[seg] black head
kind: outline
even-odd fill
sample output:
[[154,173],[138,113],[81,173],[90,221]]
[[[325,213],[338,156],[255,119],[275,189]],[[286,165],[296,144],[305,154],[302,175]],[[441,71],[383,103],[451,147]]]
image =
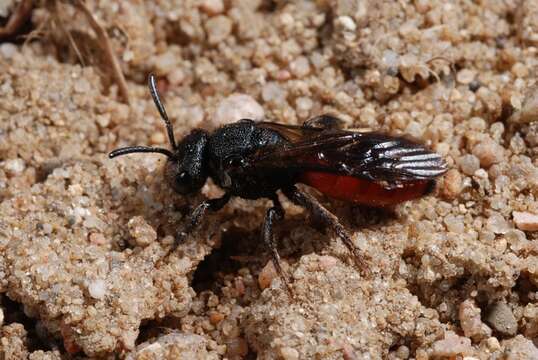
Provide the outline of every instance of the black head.
[[178,144],[175,140],[172,126],[160,98],[157,90],[154,75],[149,75],[149,86],[151,95],[158,110],[166,126],[168,137],[172,150],[160,148],[141,146],[136,146],[121,148],[115,150],[109,153],[109,158],[113,158],[119,156],[132,153],[157,153],[164,154],[168,159],[165,170],[166,179],[175,191],[181,194],[188,194],[197,192],[205,183],[208,176],[207,170],[206,151],[206,146],[208,139],[208,133],[202,130],[194,130],[188,135]]

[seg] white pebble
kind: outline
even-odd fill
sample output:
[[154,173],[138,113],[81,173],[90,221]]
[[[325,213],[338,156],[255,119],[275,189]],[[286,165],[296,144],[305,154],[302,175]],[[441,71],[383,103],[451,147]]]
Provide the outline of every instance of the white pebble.
[[13,58],[13,57],[17,51],[17,46],[11,43],[5,43],[0,45],[0,53],[5,59],[9,59]]
[[206,23],[206,29],[208,36],[208,42],[214,45],[219,43],[223,41],[230,35],[232,31],[232,27],[233,23],[227,16],[219,15],[210,19]]
[[456,78],[459,83],[464,84],[466,85],[470,83],[475,79],[476,75],[476,71],[475,71],[468,69],[461,69],[457,74]]
[[357,27],[355,21],[349,16],[339,16],[336,21],[343,27],[346,31],[355,32]]
[[280,352],[283,359],[288,360],[294,360],[299,359],[299,355],[298,351],[290,347],[284,347],[280,349]]
[[445,217],[444,222],[446,226],[448,231],[456,233],[463,233],[465,230],[463,219],[455,216],[451,214],[449,214],[449,215]]
[[106,294],[106,284],[104,280],[98,279],[93,281],[88,285],[88,290],[91,297],[99,300],[104,298]]
[[383,52],[382,61],[386,67],[395,68],[399,66],[400,55],[395,52],[391,50],[386,50]]
[[263,86],[262,91],[262,99],[267,102],[271,101],[280,102],[284,101],[285,99],[286,93],[278,83],[274,82],[269,82]]
[[25,164],[24,160],[17,158],[18,159],[14,159],[6,160],[3,165],[3,166],[5,170],[9,175],[13,176],[21,174],[24,170],[25,168]]
[[308,97],[301,97],[296,100],[297,111],[309,111],[311,108],[312,110],[313,102],[309,97]]
[[171,72],[167,75],[168,81],[169,81],[171,85],[177,86],[181,84],[185,79],[185,72],[180,68],[178,67],[174,69],[170,71]]
[[248,95],[242,94],[232,94],[221,102],[218,106],[213,117],[213,121],[216,126],[219,126],[231,123],[243,119],[262,120],[264,116],[264,110],[255,99]]
[[155,58],[155,66],[158,73],[163,74],[167,74],[169,73],[179,66],[179,57],[175,53],[171,51],[167,51],[166,53],[161,54]]
[[303,56],[300,56],[292,62],[290,64],[290,70],[292,74],[299,78],[306,76],[310,71],[310,66],[309,62],[307,58]]
[[473,349],[471,345],[471,340],[468,338],[462,337],[451,331],[446,331],[444,339],[438,340],[432,344],[432,355],[436,357],[449,357],[459,355],[467,355],[472,353]]
[[503,216],[497,213],[493,213],[487,220],[486,224],[486,228],[494,233],[499,234],[503,234],[507,233],[510,229],[511,228],[507,221],[505,220]]

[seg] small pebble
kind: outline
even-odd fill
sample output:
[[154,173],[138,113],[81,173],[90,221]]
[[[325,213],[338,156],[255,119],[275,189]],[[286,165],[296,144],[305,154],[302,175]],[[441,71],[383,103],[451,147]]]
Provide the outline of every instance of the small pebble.
[[527,123],[535,121],[538,116],[538,92],[536,88],[530,89],[523,100],[521,110],[514,113],[508,120],[512,122],[521,123]]
[[84,78],[79,78],[74,84],[74,88],[75,92],[82,94],[86,93],[90,91],[91,87],[90,83]]
[[471,340],[468,338],[460,336],[451,331],[447,331],[443,340],[439,340],[433,343],[431,355],[439,357],[450,357],[460,355],[465,355],[470,354],[474,351],[471,345]]
[[469,83],[468,87],[470,91],[475,92],[481,87],[481,85],[480,81],[476,80],[473,80],[473,81]]
[[289,347],[284,347],[280,349],[280,353],[283,359],[288,360],[295,360],[299,359],[299,355],[298,351],[293,348]]
[[481,310],[475,303],[472,299],[468,299],[460,304],[459,309],[459,319],[461,327],[464,331],[464,335],[478,341],[487,338],[491,337],[491,329],[487,325],[483,323],[480,316]]
[[299,56],[299,57],[290,63],[290,72],[298,78],[301,78],[309,74],[310,70],[310,66],[309,62],[307,58],[303,56]]
[[216,126],[220,126],[234,122],[243,119],[248,119],[260,121],[264,118],[264,110],[255,99],[248,95],[242,94],[234,94],[221,101],[217,108],[213,117],[213,121]]
[[516,63],[512,66],[511,71],[514,75],[515,76],[521,78],[527,77],[529,73],[529,71],[525,64],[519,62],[517,63]]
[[339,24],[347,31],[351,32],[355,32],[357,28],[355,21],[349,16],[339,16],[336,20],[338,24]]
[[501,302],[497,302],[492,305],[488,308],[486,313],[485,320],[493,329],[503,335],[508,336],[514,336],[517,332],[518,325],[516,319],[513,314],[512,309],[505,303]]
[[168,74],[175,69],[178,68],[180,59],[177,54],[171,51],[166,52],[161,54],[155,57],[155,65],[154,63],[156,69],[159,74]]
[[0,44],[0,54],[6,59],[11,59],[16,54],[17,50],[17,46],[11,43],[2,43],[4,44]]
[[469,154],[462,156],[459,160],[459,165],[462,171],[467,175],[472,176],[480,167],[480,162],[478,158],[474,155]]
[[211,324],[216,325],[224,319],[224,315],[222,313],[215,311],[211,311],[209,316],[209,320]]
[[463,69],[458,72],[456,79],[459,83],[466,85],[469,84],[475,79],[476,75],[476,71],[475,71],[468,69]]
[[487,219],[486,224],[486,229],[491,231],[496,234],[503,234],[507,233],[510,229],[510,225],[503,216],[497,213],[494,213]]
[[534,360],[538,359],[538,349],[533,343],[533,341],[520,334],[513,338],[503,341],[504,348],[504,355],[503,360]]
[[538,231],[538,215],[528,212],[522,212],[514,211],[512,214],[516,227],[521,230],[526,231]]
[[134,246],[139,246],[144,247],[150,244],[156,240],[157,234],[153,227],[147,223],[143,217],[139,216],[135,216],[129,220],[128,224],[129,232],[132,238]]
[[104,280],[98,279],[93,281],[88,285],[88,291],[91,297],[100,300],[104,298],[106,294],[106,284]]
[[176,67],[169,72],[167,76],[168,82],[169,80],[170,85],[175,86],[179,86],[184,81],[186,77],[185,73],[180,67]]
[[281,102],[285,101],[286,93],[278,83],[274,82],[269,82],[263,86],[262,91],[262,99],[267,102],[272,101],[277,102]]
[[446,174],[443,179],[444,183],[443,184],[442,192],[445,197],[449,199],[453,199],[457,197],[461,193],[462,189],[462,177],[460,173],[457,169],[450,169]]
[[338,261],[335,257],[326,255],[324,255],[319,257],[319,266],[321,271],[327,271],[336,266],[338,262]]
[[150,138],[150,142],[153,144],[162,144],[167,140],[162,132],[156,132],[152,134]]
[[211,16],[213,16],[222,13],[224,10],[224,4],[223,0],[203,0],[200,5],[200,9],[205,13]]
[[208,20],[205,27],[207,31],[208,37],[208,42],[213,45],[215,45],[223,41],[231,34],[232,28],[232,21],[227,17],[222,15],[218,15]]
[[42,229],[43,233],[47,235],[52,233],[53,229],[53,226],[49,223],[45,223],[44,225],[43,223]]
[[459,233],[463,233],[465,230],[465,226],[462,218],[450,214],[445,217],[444,222],[448,231],[450,232]]
[[313,101],[308,97],[301,97],[297,99],[296,102],[297,111],[307,111],[311,110],[313,105]]
[[491,337],[486,340],[486,345],[491,352],[499,351],[501,348],[500,344],[497,338],[493,337]]
[[391,50],[385,50],[383,53],[382,61],[387,68],[392,69],[396,69],[396,73],[397,73],[397,69],[399,65],[400,58],[399,54]]
[[102,233],[96,232],[92,232],[91,234],[90,232],[89,239],[90,243],[100,246],[104,245],[108,242],[107,241],[105,237]]
[[240,337],[236,337],[231,340],[227,343],[226,355],[230,358],[244,358],[248,353],[248,345],[245,339],[244,339]]
[[3,165],[3,169],[4,168],[8,175],[14,176],[19,175],[25,170],[25,164],[24,160],[23,160],[19,158],[15,159],[10,159],[5,161]]
[[266,265],[261,271],[258,277],[258,283],[260,287],[262,290],[270,286],[273,279],[277,277],[278,275],[272,261],[268,261]]
[[408,359],[410,355],[410,350],[407,346],[403,345],[400,345],[396,351],[396,355],[401,359]]
[[487,139],[477,144],[473,149],[472,153],[479,159],[481,167],[487,169],[492,165],[498,163],[502,162],[504,152],[504,148],[500,145],[491,139]]

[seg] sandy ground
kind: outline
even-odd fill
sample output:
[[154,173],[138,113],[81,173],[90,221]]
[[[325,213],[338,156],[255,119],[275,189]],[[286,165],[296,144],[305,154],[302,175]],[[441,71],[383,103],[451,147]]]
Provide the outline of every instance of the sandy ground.
[[[538,86],[536,82],[538,43],[538,6],[536,1],[374,1],[322,0],[316,1],[222,0],[90,1],[86,3],[108,35],[127,81],[130,102],[127,106],[102,56],[100,46],[81,13],[65,2],[35,8],[32,18],[32,39],[0,45],[0,359],[126,358],[131,359],[538,359]],[[368,128],[418,137],[447,159],[450,169],[431,196],[398,206],[390,212],[355,207],[317,195],[352,231],[356,245],[371,258],[372,278],[361,277],[340,241],[310,227],[307,214],[285,201],[287,216],[277,231],[280,252],[292,280],[293,300],[275,273],[267,250],[259,241],[259,227],[268,202],[235,199],[219,213],[208,216],[203,226],[168,257],[163,256],[189,209],[206,197],[216,197],[221,191],[209,182],[199,196],[186,198],[173,193],[163,180],[163,156],[138,154],[109,161],[105,153],[121,145],[167,145],[164,129],[145,85],[148,73],[155,73],[178,138],[196,126],[211,129],[246,115],[295,125],[323,112],[339,116],[349,128]],[[0,16],[9,16],[11,0],[0,6]]]

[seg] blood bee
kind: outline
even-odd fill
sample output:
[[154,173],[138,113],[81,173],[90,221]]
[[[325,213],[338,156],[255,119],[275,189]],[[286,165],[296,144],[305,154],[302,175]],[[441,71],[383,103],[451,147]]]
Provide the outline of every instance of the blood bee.
[[327,114],[308,120],[301,127],[270,122],[257,122],[245,119],[220,127],[211,133],[195,128],[178,143],[175,139],[172,127],[156,88],[155,77],[150,75],[149,86],[152,97],[166,127],[171,149],[137,146],[116,149],[109,154],[110,158],[132,153],[159,153],[166,156],[165,175],[167,181],[177,193],[185,195],[198,192],[209,177],[226,192],[222,197],[204,201],[193,210],[188,220],[176,237],[176,244],[197,226],[206,212],[219,210],[234,196],[249,199],[268,198],[274,203],[267,211],[262,225],[261,238],[269,248],[274,266],[282,279],[286,282],[273,235],[273,224],[283,218],[284,211],[277,195],[278,189],[292,202],[308,210],[341,239],[353,255],[362,272],[368,272],[367,263],[353,243],[349,234],[336,217],[314,197],[298,189],[295,185],[301,183],[308,185],[329,196],[355,203],[378,207],[388,206],[423,196],[429,193],[434,186],[436,178],[446,172],[447,166],[442,157],[418,143],[406,139],[373,132],[357,132],[340,129],[339,120]]

